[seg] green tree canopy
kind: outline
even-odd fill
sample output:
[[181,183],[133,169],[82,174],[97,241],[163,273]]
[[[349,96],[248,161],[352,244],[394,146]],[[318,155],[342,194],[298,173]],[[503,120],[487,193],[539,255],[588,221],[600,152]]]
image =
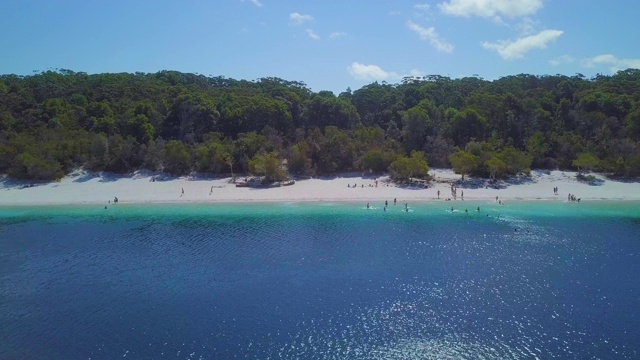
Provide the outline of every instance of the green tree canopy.
[[485,162],[485,166],[488,168],[490,175],[490,179],[495,179],[500,176],[504,174],[507,168],[507,166],[502,160],[495,156]]
[[282,167],[282,163],[275,152],[267,153],[261,155],[257,155],[249,162],[249,169],[251,174],[264,177],[264,182],[268,183],[286,180],[287,176],[286,173]]
[[175,175],[181,175],[188,174],[191,169],[191,156],[187,149],[181,141],[175,140],[171,140],[166,145],[164,149],[164,170]]
[[[275,151],[288,161],[292,173],[322,175],[359,170],[385,171],[395,159],[410,158],[413,151],[423,151],[431,166],[453,166],[459,173],[490,177],[526,173],[530,167],[572,169],[580,153],[589,153],[601,161],[593,169],[603,170],[612,175],[636,176],[635,165],[640,152],[640,70],[628,69],[609,76],[599,74],[589,80],[579,73],[573,76],[519,74],[488,81],[475,77],[452,78],[436,75],[403,78],[399,84],[374,83],[336,95],[329,91],[312,92],[303,82],[268,77],[251,81],[166,70],[151,74],[144,73],[90,74],[63,69],[24,76],[0,74],[0,172],[14,177],[41,179],[55,177],[81,167],[95,171],[131,172],[143,168],[180,174],[196,171],[219,174],[249,171],[249,162],[257,156]],[[463,149],[476,159],[459,158],[458,149]]]
[[479,157],[463,150],[459,150],[449,156],[449,159],[455,172],[462,175],[463,182],[465,175],[469,175],[478,165]]
[[572,163],[574,167],[578,168],[580,174],[584,173],[588,173],[591,168],[597,167],[599,163],[599,159],[593,155],[588,153],[580,153],[577,157]]
[[429,167],[423,153],[418,151],[412,152],[410,157],[401,156],[392,162],[389,167],[390,174],[394,179],[403,180],[408,180],[412,178],[428,178]]
[[527,154],[512,147],[507,147],[497,155],[499,159],[503,161],[506,166],[506,171],[510,174],[517,175],[523,173],[529,173],[532,161],[531,156],[527,155]]

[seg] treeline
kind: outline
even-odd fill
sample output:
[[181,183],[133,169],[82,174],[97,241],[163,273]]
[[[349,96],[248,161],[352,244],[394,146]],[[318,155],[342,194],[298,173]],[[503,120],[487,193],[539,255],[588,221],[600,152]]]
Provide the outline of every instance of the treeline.
[[273,78],[250,81],[166,71],[156,73],[88,74],[69,70],[49,71],[30,76],[0,75],[0,172],[15,178],[50,180],[62,177],[75,168],[122,173],[143,169],[180,174],[195,172],[217,175],[249,172],[277,179],[287,176],[281,165],[286,162],[288,173],[295,175],[325,175],[348,171],[389,172],[396,178],[425,177],[429,166],[454,168],[457,172],[495,178],[528,172],[530,168],[593,169],[617,176],[640,176],[640,70],[629,69],[610,76],[549,76],[517,75],[489,81],[474,77],[455,79],[440,76],[410,77],[397,84],[373,83],[354,91],[348,89],[337,96],[328,91],[312,92],[304,83]]

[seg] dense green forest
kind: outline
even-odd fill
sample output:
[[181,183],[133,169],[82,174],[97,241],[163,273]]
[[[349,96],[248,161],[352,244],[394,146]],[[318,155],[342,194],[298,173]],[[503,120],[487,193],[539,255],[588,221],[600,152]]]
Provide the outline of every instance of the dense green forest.
[[19,179],[53,180],[79,167],[94,171],[125,173],[144,168],[179,175],[195,172],[216,175],[243,173],[266,175],[274,180],[287,176],[279,165],[286,159],[289,174],[297,176],[330,175],[338,172],[357,171],[376,173],[388,172],[397,178],[422,177],[427,175],[429,167],[452,167],[459,173],[496,178],[527,172],[532,168],[555,169],[593,169],[615,176],[640,176],[640,70],[629,69],[610,76],[537,76],[522,74],[488,81],[475,77],[456,79],[435,75],[405,78],[400,84],[373,83],[354,91],[348,89],[337,96],[327,91],[313,92],[302,82],[268,78],[251,81],[167,71],[150,74],[145,73],[89,74],[67,70],[48,71],[28,76],[0,75],[0,173]]

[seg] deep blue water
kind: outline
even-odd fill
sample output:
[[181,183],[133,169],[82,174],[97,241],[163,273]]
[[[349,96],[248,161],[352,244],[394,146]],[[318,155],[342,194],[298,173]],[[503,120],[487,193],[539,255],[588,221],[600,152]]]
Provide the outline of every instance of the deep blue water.
[[[517,359],[525,358],[602,359],[640,358],[640,203],[561,204],[557,203],[514,203],[507,206],[458,202],[414,205],[407,214],[401,205],[366,210],[361,204],[300,204],[111,206],[108,210],[86,206],[28,208],[0,208],[0,358],[5,359],[177,359],[279,358],[322,359],[424,359],[462,358]],[[448,206],[468,207],[449,212]]]

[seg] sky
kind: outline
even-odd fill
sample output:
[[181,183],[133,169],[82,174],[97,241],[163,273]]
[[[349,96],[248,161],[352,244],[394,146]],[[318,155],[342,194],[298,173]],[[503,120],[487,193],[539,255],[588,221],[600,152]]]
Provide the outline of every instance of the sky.
[[597,74],[610,75],[621,69],[640,68],[640,32],[637,17],[640,12],[640,2],[629,0],[438,0],[431,1],[385,0],[112,0],[1,0],[0,5],[0,74],[28,75],[45,70],[66,69],[86,73],[178,71],[249,80],[271,77],[303,82],[314,91],[329,90],[337,94],[349,88],[355,90],[373,82],[399,83],[404,76],[440,75],[455,78],[475,76],[490,80],[517,74],[551,75],[560,74],[571,76],[580,73],[589,78]]

